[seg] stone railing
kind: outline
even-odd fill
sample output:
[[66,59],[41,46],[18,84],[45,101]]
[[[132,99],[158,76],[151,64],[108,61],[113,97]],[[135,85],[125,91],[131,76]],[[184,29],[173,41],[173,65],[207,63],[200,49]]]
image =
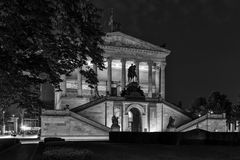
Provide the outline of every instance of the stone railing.
[[225,119],[226,117],[226,113],[218,114],[214,114],[208,113],[207,117],[209,118],[216,119]]
[[194,120],[190,121],[190,122],[179,127],[178,127],[176,131],[183,131],[183,130],[192,126],[208,119],[224,119],[226,118],[226,114],[225,113],[221,114],[214,114],[208,113]]
[[98,98],[94,100],[84,104],[80,106],[76,107],[70,110],[73,112],[78,112],[92,106],[103,102],[108,98],[106,97],[102,97]]

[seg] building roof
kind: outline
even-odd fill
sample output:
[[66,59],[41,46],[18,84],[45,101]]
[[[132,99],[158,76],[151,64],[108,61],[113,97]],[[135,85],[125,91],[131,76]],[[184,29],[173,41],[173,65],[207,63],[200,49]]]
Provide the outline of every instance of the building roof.
[[103,38],[104,40],[104,44],[102,47],[105,51],[105,57],[110,57],[113,55],[114,58],[123,58],[121,57],[136,59],[137,56],[139,59],[150,60],[159,60],[163,61],[170,53],[170,50],[164,48],[150,43],[120,32],[110,32],[112,33],[107,33],[105,37]]

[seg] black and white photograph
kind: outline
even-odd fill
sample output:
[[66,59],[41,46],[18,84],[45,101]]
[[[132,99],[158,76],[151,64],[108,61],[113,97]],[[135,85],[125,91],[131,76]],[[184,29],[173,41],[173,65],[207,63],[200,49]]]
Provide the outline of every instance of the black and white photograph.
[[0,160],[240,160],[240,28],[240,0],[234,0],[74,0],[0,0]]

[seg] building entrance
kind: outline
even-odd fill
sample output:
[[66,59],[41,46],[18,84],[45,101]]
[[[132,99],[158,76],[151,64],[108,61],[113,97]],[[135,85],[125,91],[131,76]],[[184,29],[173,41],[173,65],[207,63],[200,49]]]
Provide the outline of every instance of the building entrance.
[[132,108],[131,110],[130,108],[129,115],[129,127],[132,132],[141,132],[142,130],[141,114],[139,110],[136,108]]

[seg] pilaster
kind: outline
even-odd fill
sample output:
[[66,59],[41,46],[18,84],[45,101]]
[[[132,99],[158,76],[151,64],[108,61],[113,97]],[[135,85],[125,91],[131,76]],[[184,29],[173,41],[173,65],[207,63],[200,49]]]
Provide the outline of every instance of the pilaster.
[[126,83],[126,59],[121,59],[122,67],[122,71],[121,84],[121,89],[124,90]]
[[162,98],[166,99],[165,98],[165,72],[166,62],[162,62],[160,63],[161,71],[161,93],[160,93]]
[[152,61],[148,61],[148,97],[152,97]]

